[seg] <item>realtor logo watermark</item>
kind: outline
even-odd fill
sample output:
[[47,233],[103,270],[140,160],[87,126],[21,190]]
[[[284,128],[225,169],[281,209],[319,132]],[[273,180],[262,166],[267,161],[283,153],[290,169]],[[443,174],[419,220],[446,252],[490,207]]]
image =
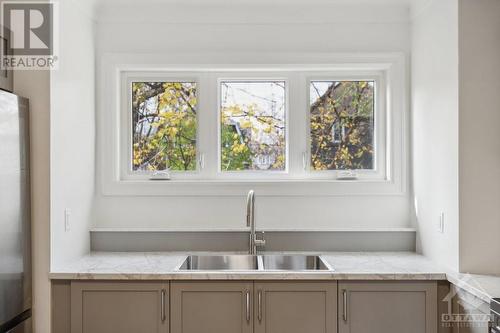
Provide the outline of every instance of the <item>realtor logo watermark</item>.
[[1,56],[0,69],[5,70],[46,70],[57,69],[58,59],[58,28],[57,24],[58,6],[58,2],[26,1],[4,1],[1,5],[1,24],[3,28],[2,34],[5,42],[1,43]]
[[[441,326],[449,328],[454,327],[459,328],[488,328],[491,320],[491,315],[480,309],[484,302],[479,298],[472,296],[467,297],[467,301],[464,300],[464,296],[460,297],[459,293],[467,285],[474,285],[475,289],[481,292],[485,292],[480,286],[475,284],[472,276],[468,274],[463,274],[454,284],[450,291],[442,301],[446,303],[448,307],[447,312],[441,314]],[[454,301],[456,302],[456,307],[452,306]]]

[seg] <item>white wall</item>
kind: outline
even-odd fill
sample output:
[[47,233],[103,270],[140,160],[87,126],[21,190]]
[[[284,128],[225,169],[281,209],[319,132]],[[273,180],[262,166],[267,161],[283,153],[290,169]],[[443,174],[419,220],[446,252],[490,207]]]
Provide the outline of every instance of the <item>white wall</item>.
[[[136,6],[115,8],[101,8],[98,18],[97,43],[97,57],[98,65],[103,54],[112,53],[135,54],[160,54],[196,52],[218,53],[229,63],[236,61],[227,54],[247,52],[292,52],[296,53],[313,52],[347,53],[402,52],[408,55],[410,47],[409,12],[407,7],[336,6],[323,4],[314,6],[289,5],[285,6],[260,5],[219,6],[185,5],[149,7],[147,11]],[[409,194],[398,196],[306,197],[258,197],[258,217],[259,228],[273,228],[330,229],[339,227],[410,227]],[[197,228],[244,228],[244,197],[117,197],[101,195],[99,184],[96,199],[96,213],[94,227],[143,227],[188,229]],[[98,81],[97,89],[102,92],[102,87]]]
[[[53,267],[79,256],[89,251],[89,226],[92,220],[95,177],[95,104],[94,23],[81,5],[75,1],[60,1],[60,8],[60,46],[59,69],[52,72],[50,83],[51,101],[51,248],[51,263]],[[66,208],[70,209],[70,231],[65,231],[64,220]]]
[[[418,228],[418,249],[426,255],[458,271],[458,229],[459,225],[458,206],[458,58],[458,0],[435,0],[423,9],[418,11],[412,25],[412,149],[414,200],[415,204],[414,214],[415,222]],[[445,215],[444,234],[438,231],[439,217],[442,211]]]
[[[14,92],[29,99],[30,103],[31,176],[33,289],[33,333],[51,333],[51,298],[49,274],[51,264],[75,256],[88,250],[88,230],[90,222],[90,202],[93,198],[94,178],[94,48],[91,21],[83,16],[81,8],[73,8],[70,1],[61,2],[61,67],[59,71],[17,71],[14,75]],[[62,225],[58,210],[69,202],[74,206],[73,230],[67,235],[61,235]],[[76,157],[71,155],[71,150],[66,151],[71,145],[81,153]],[[84,167],[74,169],[75,161],[83,161]],[[62,126],[67,120],[68,124],[79,124],[73,128]]]
[[500,0],[460,0],[460,120],[460,269],[464,272],[500,274],[500,246],[498,239],[500,232],[500,132],[498,128],[500,121],[500,45]]

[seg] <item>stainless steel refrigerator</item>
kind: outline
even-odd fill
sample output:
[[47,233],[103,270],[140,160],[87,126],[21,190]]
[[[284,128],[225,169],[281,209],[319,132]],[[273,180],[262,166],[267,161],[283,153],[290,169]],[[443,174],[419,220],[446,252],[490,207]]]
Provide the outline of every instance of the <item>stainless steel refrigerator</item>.
[[11,93],[0,90],[0,332],[29,332],[29,319],[31,315],[31,286],[30,205],[29,139],[28,100]]

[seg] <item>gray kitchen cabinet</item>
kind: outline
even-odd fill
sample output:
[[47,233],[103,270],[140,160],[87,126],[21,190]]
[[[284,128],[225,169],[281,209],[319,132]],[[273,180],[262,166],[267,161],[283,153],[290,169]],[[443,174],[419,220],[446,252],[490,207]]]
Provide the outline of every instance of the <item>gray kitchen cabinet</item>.
[[324,282],[320,281],[314,282],[298,282],[274,281],[272,282],[255,282],[254,291],[254,313],[255,333],[336,333],[337,302],[337,281]]
[[402,333],[436,333],[438,325],[437,318],[437,282],[388,282],[384,281],[372,282],[353,281],[351,282],[339,282],[338,313],[338,323],[339,333]]
[[238,281],[211,281],[207,282],[185,281],[173,281],[171,284],[171,333],[253,333],[253,314],[252,307],[253,281],[242,282]]
[[71,333],[169,333],[169,321],[168,317],[169,311],[168,293],[169,283],[151,283],[138,281],[130,282],[85,282],[73,281],[71,285]]
[[[95,281],[89,282],[75,281],[61,287],[60,304],[70,303],[70,320],[66,320],[65,311],[59,311],[60,327],[71,327],[71,333],[182,333],[337,333],[401,333],[438,333],[438,311],[437,282],[383,281],[318,281],[227,281],[201,281],[143,282]],[[478,329],[464,330],[459,332],[484,332]]]

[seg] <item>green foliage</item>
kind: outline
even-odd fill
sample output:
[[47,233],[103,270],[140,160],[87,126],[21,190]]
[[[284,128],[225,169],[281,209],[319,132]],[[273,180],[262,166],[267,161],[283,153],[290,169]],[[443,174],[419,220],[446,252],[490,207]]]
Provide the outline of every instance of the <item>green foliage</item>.
[[196,137],[197,121],[196,114],[197,104],[196,83],[188,82],[133,82],[132,87],[133,121],[133,169],[152,171],[169,169],[177,171],[196,170]]
[[222,124],[221,127],[221,169],[225,171],[231,170],[235,171],[247,170],[252,163],[250,150],[247,145],[247,141],[241,139],[234,126]]

